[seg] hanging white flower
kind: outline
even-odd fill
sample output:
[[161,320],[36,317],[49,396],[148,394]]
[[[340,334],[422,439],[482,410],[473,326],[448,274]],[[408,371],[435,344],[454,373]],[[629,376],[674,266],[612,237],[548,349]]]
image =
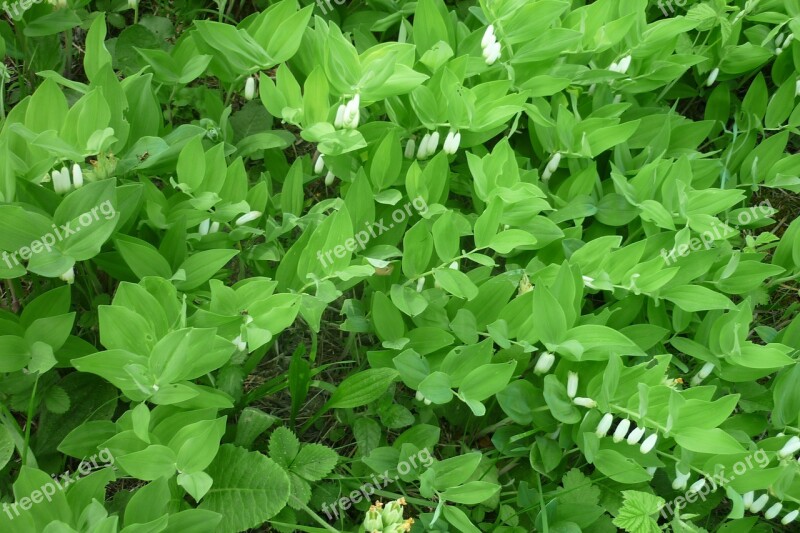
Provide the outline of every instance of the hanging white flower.
[[706,85],[710,87],[711,86],[715,83],[720,72],[720,68],[714,68],[709,75],[707,81],[706,80]]
[[610,429],[613,423],[614,418],[611,413],[606,413],[601,419],[596,428],[595,434],[600,438],[605,437]]
[[240,226],[257,219],[261,217],[263,213],[260,211],[251,211],[239,217],[235,222],[236,226]]
[[74,283],[75,277],[74,267],[71,267],[70,268],[59,276],[61,280],[62,280],[70,284]]
[[251,101],[255,98],[256,94],[256,80],[254,76],[249,76],[246,81],[244,96],[247,101]]
[[555,357],[552,353],[548,352],[543,352],[540,356],[535,365],[534,370],[534,374],[540,375],[548,373],[552,367],[555,361]]
[[567,393],[569,398],[573,398],[576,396],[579,383],[579,376],[576,372],[570,371],[568,372],[567,387]]
[[758,498],[754,500],[754,501],[750,507],[750,511],[755,514],[759,513],[766,505],[769,500],[769,496],[765,493]]
[[597,407],[596,401],[591,398],[581,397],[575,397],[573,400],[573,404],[582,407],[589,408],[593,408]]
[[346,108],[345,104],[340,104],[337,109],[337,112],[334,121],[334,126],[336,129],[340,129],[344,127]]
[[640,449],[640,453],[646,454],[650,452],[654,448],[656,444],[658,439],[658,433],[653,433],[646,438],[642,443]]
[[211,223],[210,219],[204,219],[199,225],[198,229],[198,233],[202,236],[204,236],[208,234],[210,229],[210,225]]
[[405,159],[413,159],[415,154],[416,146],[415,140],[413,138],[409,138],[406,144],[404,154]]
[[782,502],[777,502],[767,509],[764,514],[764,518],[768,520],[772,520],[779,514],[782,509]]
[[622,441],[628,433],[631,423],[629,419],[622,419],[618,425],[613,434],[613,442],[618,443]]
[[320,154],[317,159],[314,166],[314,173],[320,175],[323,171],[325,167],[324,162],[324,158],[323,154]]
[[75,163],[72,168],[72,183],[75,189],[82,187],[84,183],[82,170],[79,164]]

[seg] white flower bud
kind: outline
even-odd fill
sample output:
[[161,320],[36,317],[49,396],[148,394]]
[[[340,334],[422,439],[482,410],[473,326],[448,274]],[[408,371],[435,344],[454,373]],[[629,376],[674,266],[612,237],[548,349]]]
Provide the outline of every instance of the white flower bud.
[[709,362],[706,362],[698,373],[698,375],[701,379],[705,379],[710,375],[714,368],[714,364]]
[[750,491],[742,495],[743,503],[745,509],[749,510],[753,503],[754,495],[754,491]]
[[247,343],[242,339],[241,335],[238,335],[232,342],[240,352],[243,352],[247,350]]
[[320,175],[323,171],[325,167],[324,162],[324,158],[323,154],[320,154],[317,159],[314,166],[314,173],[318,175]]
[[455,153],[451,151],[453,138],[454,137],[454,133],[451,129],[447,134],[443,144],[443,151],[448,154],[450,154]]
[[437,150],[440,137],[438,130],[431,133],[428,143],[427,152],[428,155],[432,155]]
[[334,126],[336,129],[340,129],[344,127],[346,107],[344,104],[338,106],[336,115],[334,121]]
[[573,398],[576,396],[579,382],[579,376],[576,372],[570,371],[568,372],[567,387],[567,393],[569,398]]
[[782,509],[782,502],[777,502],[767,509],[767,510],[764,514],[764,518],[768,520],[772,520],[779,514]]
[[692,484],[689,488],[688,492],[691,493],[696,493],[700,491],[706,484],[707,480],[704,478],[700,478],[700,479]]
[[608,69],[610,71],[618,73],[619,71],[619,67],[617,63],[618,62],[612,62]]
[[755,500],[750,507],[750,511],[754,514],[758,513],[765,507],[769,500],[769,496],[765,493]]
[[500,42],[496,42],[489,45],[483,49],[483,56],[487,65],[491,65],[495,63],[500,57],[502,53],[502,47]]
[[496,42],[496,38],[493,25],[490,24],[486,29],[481,41],[481,47],[485,49]]
[[675,468],[675,479],[672,484],[673,489],[678,490],[682,490],[686,488],[688,480],[691,474],[691,471],[681,472],[679,468],[677,462]]
[[82,187],[84,183],[82,170],[79,164],[75,163],[72,168],[72,182],[75,189]]
[[71,187],[70,177],[68,172],[66,171],[66,167],[64,167],[63,171],[55,170],[52,171],[51,176],[52,181],[54,190],[57,194],[64,194],[70,191]]
[[241,216],[235,221],[235,225],[240,226],[257,219],[261,217],[263,213],[260,211],[251,211]]
[[618,72],[623,74],[627,73],[628,70],[631,64],[632,59],[631,55],[627,55],[619,61],[618,68]]
[[778,458],[784,459],[800,450],[800,437],[796,436],[792,436],[784,445],[778,452]]
[[796,83],[796,91],[795,96],[800,96],[800,81],[799,79]]
[[220,223],[215,221],[211,223],[209,230],[209,234],[217,233],[219,231],[220,227]]
[[654,476],[657,470],[657,467],[653,466],[654,467],[648,467],[646,470],[651,477]]
[[627,441],[628,445],[634,445],[638,443],[641,439],[644,434],[644,429],[638,426],[632,430],[628,436]]
[[596,401],[590,398],[582,397],[577,397],[573,399],[573,404],[583,407],[588,408],[593,408],[597,407]]
[[359,123],[359,99],[357,94],[353,99],[348,102],[346,106],[345,115],[344,121],[346,126],[351,129],[357,128]]
[[720,70],[719,68],[714,68],[709,75],[707,81],[706,80],[706,85],[710,87],[711,86],[715,83],[719,74]]
[[324,182],[325,186],[331,186],[334,182],[335,176],[332,171],[328,171],[328,173],[326,174]]
[[416,289],[418,293],[421,293],[424,287],[425,283],[425,277],[423,276],[418,279]]
[[419,145],[417,153],[417,159],[425,159],[429,155],[427,151],[428,146],[430,138],[430,133],[426,133],[422,138]]
[[623,419],[617,426],[613,434],[613,442],[618,443],[622,441],[628,433],[631,423],[629,419]]
[[247,101],[250,101],[254,99],[256,95],[256,81],[253,76],[249,76],[246,81],[244,96]]
[[646,438],[642,443],[640,449],[640,453],[646,454],[650,452],[654,448],[656,444],[658,439],[658,433],[653,433]]
[[798,516],[799,513],[800,515],[800,510],[793,510],[785,515],[782,519],[781,522],[782,525],[787,525],[793,522]]
[[614,419],[612,413],[606,413],[601,419],[597,426],[595,433],[599,438],[605,437],[610,429]]
[[540,375],[548,373],[552,367],[555,362],[555,357],[552,353],[548,352],[543,352],[539,357],[535,365],[534,370],[534,374]]
[[70,266],[70,268],[59,276],[61,280],[62,280],[68,283],[68,284],[72,284],[74,282],[75,276],[74,268]]
[[416,143],[413,138],[409,138],[406,144],[404,154],[405,159],[413,159],[415,152],[416,147]]
[[423,401],[424,405],[428,406],[431,405],[432,401],[430,399],[426,398]]
[[198,233],[203,236],[207,235],[209,233],[210,227],[210,223],[211,223],[210,219],[205,219],[199,224],[198,229]]
[[139,0],[128,0],[128,7],[131,9],[136,9],[137,5],[138,7]]
[[415,398],[416,400],[422,402],[424,399],[424,395],[420,392],[422,391],[416,391]]
[[559,152],[555,152],[552,156],[548,163],[546,168],[551,174],[555,172],[558,168],[562,158],[562,154]]
[[457,261],[453,261],[449,266],[449,269],[454,270],[459,270],[459,265]]
[[452,147],[452,153],[456,153],[458,150],[460,146],[461,138],[461,134],[460,132],[456,132],[453,138]]

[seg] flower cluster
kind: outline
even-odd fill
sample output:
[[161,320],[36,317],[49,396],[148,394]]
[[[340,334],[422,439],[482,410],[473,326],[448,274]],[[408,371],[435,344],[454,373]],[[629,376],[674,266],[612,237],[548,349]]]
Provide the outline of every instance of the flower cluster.
[[557,170],[562,158],[562,153],[557,152],[553,154],[547,165],[542,175],[542,180],[546,181],[549,180],[553,173]]
[[[766,507],[769,502],[769,495],[765,493],[756,498],[755,491],[749,491],[742,496],[745,509],[754,514],[758,514]],[[768,507],[764,513],[764,517],[768,520],[775,519],[780,513],[783,508],[783,502],[777,502]],[[784,516],[781,520],[781,524],[787,525],[795,521],[800,514],[800,510],[795,509]]]
[[489,25],[486,29],[481,42],[482,54],[487,65],[491,65],[499,59],[501,55],[501,43],[497,39],[495,34],[493,25]]
[[[658,433],[653,433],[642,439],[646,433],[645,429],[637,425],[633,430],[630,429],[632,425],[630,419],[622,419],[618,424],[612,436],[614,442],[618,443],[625,439],[628,445],[637,445],[641,440],[640,449],[641,453],[646,454],[653,450],[658,440]],[[614,418],[611,413],[606,413],[598,424],[595,434],[601,439],[607,435],[613,424]]]
[[[321,175],[325,168],[324,158],[323,154],[319,154],[315,163],[314,168],[314,173],[320,175]],[[329,170],[326,175],[324,182],[326,186],[330,186],[333,184],[335,176],[332,171]]]
[[775,51],[776,55],[780,55],[784,49],[789,47],[795,35],[792,32],[785,34],[782,33],[777,35],[775,39]]
[[399,533],[411,531],[411,527],[414,522],[413,518],[403,519],[403,507],[407,505],[405,498],[401,498],[384,505],[379,501],[372,505],[367,512],[363,525],[366,533]]
[[358,127],[360,119],[360,95],[356,94],[353,98],[344,104],[339,104],[334,122],[334,126],[338,129],[344,128],[349,129],[355,129]]
[[70,173],[65,165],[61,170],[53,170],[50,175],[53,185],[54,190],[56,194],[65,194],[73,188],[77,189],[83,186],[84,183],[82,170],[79,164],[75,163],[72,168],[71,178]]

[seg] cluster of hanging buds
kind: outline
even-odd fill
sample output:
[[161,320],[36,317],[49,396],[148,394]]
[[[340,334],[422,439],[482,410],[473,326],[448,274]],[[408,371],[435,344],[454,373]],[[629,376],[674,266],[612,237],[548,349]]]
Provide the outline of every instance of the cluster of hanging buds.
[[542,180],[549,180],[553,173],[557,170],[562,158],[562,154],[559,152],[555,152],[552,156],[547,165],[542,175]]
[[218,232],[220,228],[220,223],[215,221],[213,222],[209,219],[204,219],[199,225],[198,229],[198,233],[202,236],[213,234]]
[[[642,440],[645,434],[645,429],[637,425],[631,432],[631,421],[628,419],[622,419],[617,426],[612,436],[614,442],[618,443],[624,440],[630,445],[637,445],[642,441],[640,445],[640,452],[646,454],[653,450],[658,440],[658,433],[652,433]],[[601,438],[606,437],[614,422],[614,416],[610,413],[606,413],[601,419],[596,428],[595,434]]]
[[407,505],[404,497],[386,504],[385,507],[381,502],[377,502],[368,509],[363,525],[366,533],[401,533],[410,531],[414,522],[413,518],[403,519],[404,512],[403,507]]
[[[319,154],[315,163],[314,168],[314,174],[321,175],[325,169],[324,157],[323,154]],[[330,186],[334,183],[335,176],[331,170],[328,170],[324,182],[326,186]]]
[[438,130],[424,135],[420,142],[416,157],[421,160],[426,159],[434,154],[438,147],[440,136]]
[[[766,507],[769,502],[769,495],[765,493],[756,498],[753,490],[742,495],[742,497],[745,509],[754,514],[758,514]],[[768,520],[775,519],[780,513],[783,508],[782,502],[776,502],[764,511],[764,517]],[[787,525],[795,521],[800,514],[800,510],[795,509],[784,516],[781,520],[781,524]]]
[[334,126],[338,129],[344,128],[349,129],[355,129],[358,127],[360,119],[360,95],[356,94],[353,98],[344,104],[339,104],[334,122]]
[[65,165],[61,170],[53,170],[51,173],[51,179],[55,193],[60,194],[65,194],[73,188],[77,189],[83,186],[84,182],[82,169],[76,162],[72,168],[71,174]]
[[786,34],[778,34],[775,39],[775,44],[776,48],[775,51],[776,55],[780,55],[784,49],[789,47],[794,37],[793,33],[790,32]]
[[493,65],[501,55],[501,43],[497,41],[493,25],[489,25],[486,29],[481,42],[482,54],[487,65]]

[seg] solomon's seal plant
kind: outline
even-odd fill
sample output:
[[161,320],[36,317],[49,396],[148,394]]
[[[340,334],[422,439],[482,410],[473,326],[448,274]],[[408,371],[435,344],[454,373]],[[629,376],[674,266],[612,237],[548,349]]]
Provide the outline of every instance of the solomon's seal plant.
[[[682,5],[642,0],[415,0],[315,3],[309,0],[201,1],[27,1],[4,3],[0,29],[0,504],[0,531],[18,533],[424,532],[703,532],[791,531],[800,514],[800,221],[800,8],[796,0],[700,0]],[[103,450],[115,459],[56,487],[54,483]]]

